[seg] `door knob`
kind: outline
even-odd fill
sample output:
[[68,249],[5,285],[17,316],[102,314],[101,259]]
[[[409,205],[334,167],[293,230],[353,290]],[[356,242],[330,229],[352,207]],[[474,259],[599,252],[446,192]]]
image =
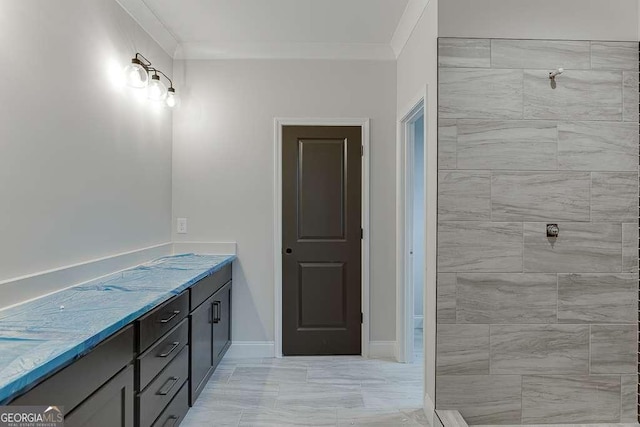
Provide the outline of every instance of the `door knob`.
[[287,253],[285,254],[291,254],[293,252],[291,248],[286,248],[285,252]]

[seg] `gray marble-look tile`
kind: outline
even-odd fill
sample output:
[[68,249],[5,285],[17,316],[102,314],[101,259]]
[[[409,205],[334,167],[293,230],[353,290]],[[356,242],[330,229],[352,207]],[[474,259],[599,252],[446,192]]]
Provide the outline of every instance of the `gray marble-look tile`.
[[364,407],[364,403],[360,386],[327,384],[280,384],[280,388],[275,407],[279,409],[309,408],[314,409],[341,408],[360,408]]
[[524,68],[543,69],[548,72],[559,67],[567,69],[590,69],[590,46],[588,41],[532,40],[519,40],[493,39],[491,43],[491,62],[493,68]]
[[441,68],[439,72],[439,117],[447,119],[458,118],[521,119],[523,115],[523,70],[502,70],[471,68]]
[[231,384],[219,383],[210,381],[203,390],[197,402],[206,402],[206,406],[210,409],[223,410],[231,410],[253,408],[274,408],[279,391],[279,384],[253,383],[243,383]]
[[438,227],[438,272],[522,272],[522,223],[510,223],[472,222],[441,222]]
[[519,424],[521,420],[521,376],[515,375],[499,375],[490,376],[486,375],[442,376],[438,375],[436,379],[436,407],[440,410],[458,410],[469,424]]
[[637,221],[635,222],[622,224],[623,254],[622,266],[623,272],[636,273],[638,272],[639,254],[638,248],[639,242],[639,230]]
[[524,223],[524,272],[555,272],[559,273],[580,272],[621,272],[622,260],[621,224],[603,223],[565,223],[559,223],[560,233],[556,239],[548,238],[546,234],[546,223]]
[[450,323],[456,323],[456,273],[437,273],[437,324]]
[[638,382],[638,375],[623,375],[621,378],[621,416],[620,423],[638,423],[638,408],[637,404]]
[[562,323],[616,323],[629,324],[637,322],[638,310],[638,276],[634,274],[559,274],[558,279],[558,320]]
[[453,38],[439,38],[438,62],[440,67],[460,67],[491,68],[491,47],[489,39],[475,39]]
[[186,416],[180,424],[183,427],[193,427],[210,426],[214,425],[217,427],[237,427],[240,421],[243,411],[238,409],[228,410],[217,408],[208,408],[207,402],[202,403],[202,399],[199,399],[194,407],[190,408]]
[[436,368],[438,375],[446,375],[489,374],[489,325],[455,325],[443,324],[438,326],[437,331],[437,357],[436,355],[437,364]]
[[384,427],[397,426],[410,426],[414,427],[419,426],[427,426],[428,424],[422,423],[409,413],[403,412],[389,408],[368,408],[364,410],[360,409],[338,409],[337,414],[337,426],[341,427],[356,426]]
[[546,121],[533,121],[459,120],[457,128],[458,133],[457,148],[457,168],[462,169],[490,169],[497,170],[501,169],[522,170],[557,170],[557,123]]
[[457,137],[457,120],[440,119],[438,122],[438,169],[456,169]]
[[491,374],[589,374],[589,325],[492,325],[490,333],[491,341]]
[[358,386],[364,384],[373,384],[386,383],[386,378],[380,372],[360,367],[359,365],[348,364],[332,365],[329,369],[325,366],[307,368],[307,382],[310,384],[314,383],[321,384],[338,384]]
[[553,89],[548,70],[525,70],[524,75],[524,119],[531,119],[618,121],[622,120],[622,71],[594,71],[568,70],[560,77],[556,79],[556,87]]
[[239,424],[240,427],[256,427],[305,426],[335,426],[337,422],[337,413],[335,409],[318,409],[298,410],[276,409],[251,409],[243,411]]
[[491,219],[491,173],[487,171],[439,171],[438,176],[438,221],[478,221]]
[[639,75],[637,71],[623,71],[623,120],[626,122],[632,122],[637,123],[639,115]]
[[638,216],[638,192],[639,178],[637,172],[614,172],[610,173],[600,172],[593,172],[592,177],[591,204],[591,221],[597,221],[620,222],[630,222],[635,221]]
[[558,161],[560,169],[595,171],[638,171],[638,123],[615,123],[576,122],[560,122],[558,126]]
[[637,372],[637,325],[629,324],[631,325],[591,325],[591,347],[590,370],[590,374],[632,374]]
[[365,408],[377,409],[378,408],[385,408],[408,409],[419,407],[424,402],[423,389],[422,384],[411,385],[405,384],[401,385],[397,384],[389,383],[387,384],[374,384],[364,387],[362,391],[362,397],[364,402]]
[[557,323],[557,276],[552,274],[484,273],[459,273],[457,277],[457,300],[454,306],[457,313],[457,323],[463,323],[484,324]]
[[589,221],[590,217],[589,197],[591,180],[590,174],[585,172],[494,172],[491,181],[491,217],[493,221]]
[[620,376],[524,376],[522,382],[522,424],[549,423],[590,423],[619,422],[621,397]]
[[244,365],[236,367],[229,379],[229,383],[241,382],[250,383],[267,382],[265,383],[276,382],[284,383],[282,382],[305,383],[307,380],[307,370],[306,368],[265,366],[266,365]]
[[639,63],[638,52],[639,54],[638,42],[619,42],[591,41],[591,65],[592,69],[620,70],[637,71]]

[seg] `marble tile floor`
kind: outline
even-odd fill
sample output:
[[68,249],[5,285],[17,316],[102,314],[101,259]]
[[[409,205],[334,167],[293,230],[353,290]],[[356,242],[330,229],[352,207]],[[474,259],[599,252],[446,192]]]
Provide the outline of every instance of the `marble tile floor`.
[[366,359],[356,356],[300,357],[253,359],[224,359],[203,391],[195,405],[188,413],[181,426],[188,427],[213,426],[217,427],[234,426],[371,426],[389,427],[402,426],[428,426],[422,407],[423,360],[420,353],[413,364],[401,364],[394,361],[378,359]]

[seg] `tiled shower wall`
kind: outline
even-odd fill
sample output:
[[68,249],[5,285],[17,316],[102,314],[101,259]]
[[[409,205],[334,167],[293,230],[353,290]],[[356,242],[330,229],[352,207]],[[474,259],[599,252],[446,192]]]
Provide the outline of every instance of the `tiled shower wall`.
[[[438,315],[436,408],[460,410],[469,424],[508,424],[636,422],[638,285],[638,44],[621,42],[441,39],[439,49]],[[559,224],[560,234],[556,240],[547,238],[546,224]],[[552,83],[548,72],[563,66],[566,71]]]

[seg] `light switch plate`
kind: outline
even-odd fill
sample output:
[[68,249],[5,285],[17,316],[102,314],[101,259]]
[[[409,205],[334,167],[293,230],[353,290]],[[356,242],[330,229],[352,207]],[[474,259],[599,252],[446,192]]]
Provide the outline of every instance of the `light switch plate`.
[[178,234],[187,234],[187,218],[177,218],[177,230],[176,230]]

